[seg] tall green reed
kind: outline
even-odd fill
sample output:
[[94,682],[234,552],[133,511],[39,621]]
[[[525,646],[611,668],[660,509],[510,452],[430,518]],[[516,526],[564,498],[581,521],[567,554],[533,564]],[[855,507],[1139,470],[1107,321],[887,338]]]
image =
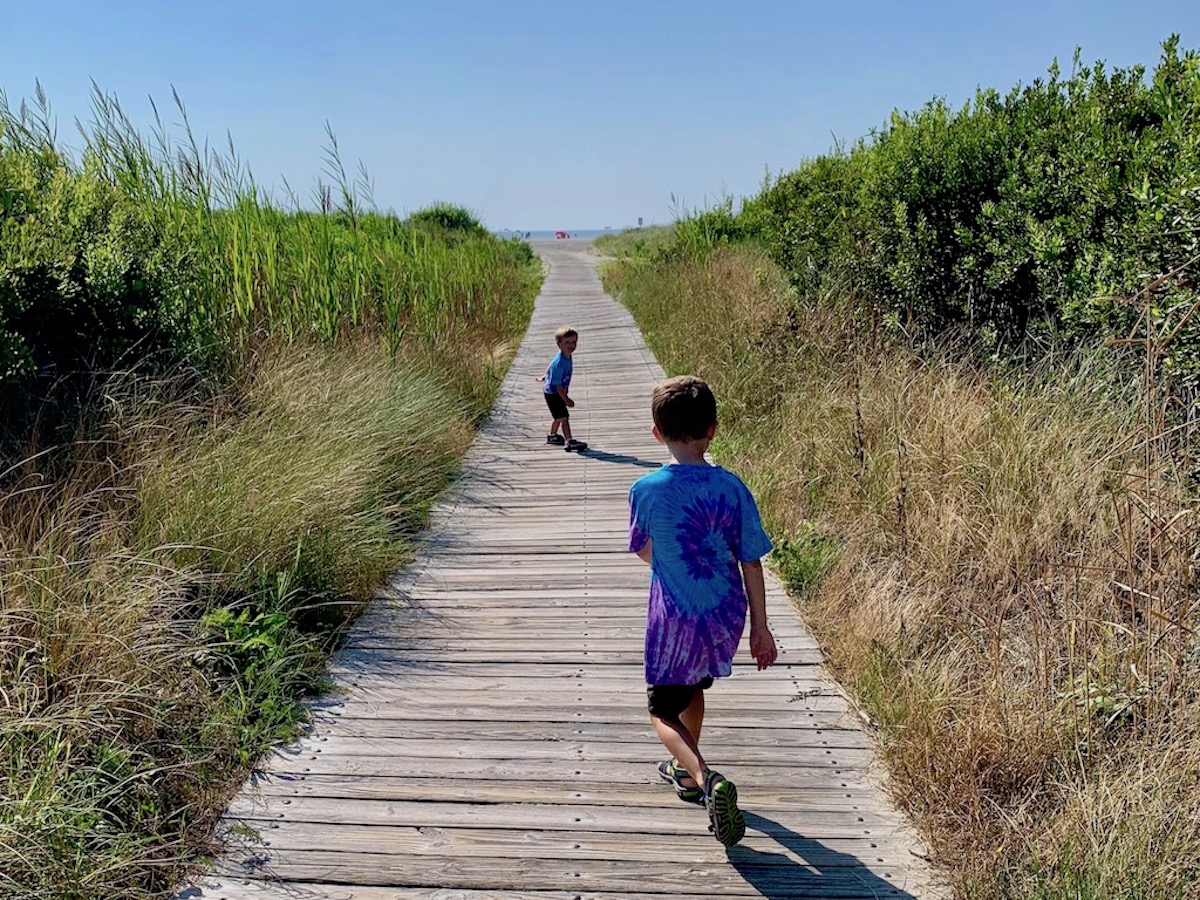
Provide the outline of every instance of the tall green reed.
[[[521,329],[537,275],[526,245],[498,240],[479,227],[455,240],[374,210],[367,173],[348,178],[334,132],[327,127],[326,173],[334,182],[317,184],[318,210],[305,209],[290,188],[288,206],[280,205],[257,181],[232,144],[220,150],[196,139],[179,96],[173,98],[182,119],[182,138],[177,140],[156,110],[150,135],[140,134],[116,98],[96,88],[90,121],[78,124],[83,146],[77,160],[59,145],[45,94],[14,111],[0,94],[0,246],[12,291],[0,291],[0,361],[10,380],[43,369],[50,360],[61,368],[111,365],[131,348],[164,347],[182,356],[199,356],[232,372],[246,362],[263,339],[331,341],[362,328],[378,331],[395,351],[407,336],[420,335],[431,341],[466,326],[497,340]],[[33,325],[46,309],[71,320],[70,330],[90,337],[86,348],[62,348]],[[128,333],[124,342],[113,342],[111,333],[118,324]]]
[[232,144],[218,150],[196,139],[178,96],[183,135],[177,139],[157,114],[148,136],[138,132],[115,98],[96,89],[78,155],[60,144],[43,91],[14,111],[0,93],[0,429],[18,430],[37,447],[48,398],[75,380],[76,411],[54,435],[67,445],[0,474],[0,897],[162,896],[211,844],[212,827],[244,768],[272,742],[291,733],[302,714],[296,697],[319,680],[321,660],[342,625],[397,564],[492,398],[511,342],[525,326],[540,275],[527,245],[496,240],[481,227],[435,228],[374,210],[365,173],[349,179],[330,129],[325,172],[309,209],[290,191],[282,206],[258,184]]

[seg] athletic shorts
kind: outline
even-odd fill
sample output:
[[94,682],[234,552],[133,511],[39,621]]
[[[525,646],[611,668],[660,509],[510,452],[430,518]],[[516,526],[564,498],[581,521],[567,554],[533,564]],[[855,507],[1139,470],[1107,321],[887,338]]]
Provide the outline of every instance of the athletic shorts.
[[552,416],[555,419],[564,419],[569,418],[569,412],[564,400],[557,392],[553,393],[544,392],[544,396]]
[[712,687],[713,679],[709,677],[694,685],[647,685],[648,709],[651,715],[661,719],[673,721],[678,720],[680,715],[691,703],[696,693]]

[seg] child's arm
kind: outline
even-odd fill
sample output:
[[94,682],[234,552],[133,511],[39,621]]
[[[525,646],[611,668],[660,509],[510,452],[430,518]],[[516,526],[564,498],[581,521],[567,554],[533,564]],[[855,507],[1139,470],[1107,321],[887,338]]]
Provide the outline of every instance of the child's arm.
[[652,539],[648,539],[642,548],[636,551],[636,555],[646,563],[650,565],[652,554]]
[[555,387],[555,390],[562,399],[567,407],[574,407],[575,403],[568,395],[567,389],[560,385]]
[[759,560],[740,563],[748,601],[751,625],[750,634],[750,651],[756,661],[759,671],[768,668],[776,661],[778,653],[774,638],[767,624],[765,601],[765,583],[762,564]]

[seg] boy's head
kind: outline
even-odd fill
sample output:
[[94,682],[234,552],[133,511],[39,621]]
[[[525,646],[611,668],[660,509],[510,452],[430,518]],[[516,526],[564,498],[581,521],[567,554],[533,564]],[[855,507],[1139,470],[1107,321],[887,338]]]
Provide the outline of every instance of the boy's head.
[[652,394],[651,407],[653,422],[662,438],[669,442],[682,442],[692,440],[701,440],[711,437],[711,432],[717,422],[717,413],[715,397],[707,384],[695,376],[685,375],[668,379],[655,386]]
[[573,352],[578,343],[578,333],[574,328],[567,326],[562,326],[555,332],[555,338],[557,346],[568,356]]

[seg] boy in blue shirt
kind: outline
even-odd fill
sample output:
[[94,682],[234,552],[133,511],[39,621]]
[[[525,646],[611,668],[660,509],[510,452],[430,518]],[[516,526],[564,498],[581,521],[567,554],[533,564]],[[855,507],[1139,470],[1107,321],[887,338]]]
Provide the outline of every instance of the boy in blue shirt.
[[577,330],[565,325],[556,331],[555,338],[559,350],[550,363],[543,377],[543,392],[553,420],[546,442],[553,445],[564,446],[565,451],[580,451],[586,449],[587,443],[573,439],[569,422],[569,408],[575,405],[568,392],[573,370],[572,356],[578,344]]
[[738,843],[745,833],[745,820],[737,804],[735,784],[709,768],[698,746],[704,715],[704,692],[716,678],[728,676],[750,610],[750,651],[761,671],[776,662],[777,649],[766,619],[764,578],[761,559],[771,548],[752,495],[737,476],[703,458],[717,427],[715,398],[706,383],[694,376],[679,376],[657,385],[652,394],[653,435],[670,450],[670,463],[636,481],[630,489],[630,549],[652,567],[645,641],[645,674],[650,715],[659,738],[674,758],[659,765],[660,777],[673,784],[681,799],[705,804],[713,833],[726,847]]

